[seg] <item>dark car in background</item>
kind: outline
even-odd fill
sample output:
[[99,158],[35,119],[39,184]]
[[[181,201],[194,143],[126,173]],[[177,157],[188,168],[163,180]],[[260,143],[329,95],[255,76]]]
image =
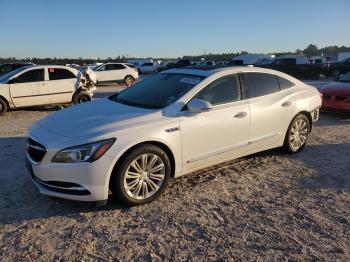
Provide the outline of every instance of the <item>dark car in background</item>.
[[330,64],[329,63],[328,71],[328,75],[334,77],[332,78],[337,79],[341,74],[345,74],[345,73],[350,71],[350,58],[345,58],[347,59],[341,60],[341,61]]
[[189,66],[191,65],[191,61],[187,59],[182,59],[174,63],[170,63],[166,65],[166,69],[179,68],[180,68],[184,67]]
[[272,69],[283,72],[290,75],[300,79],[308,79],[317,80],[321,78],[321,76],[326,74],[327,67],[323,64],[309,64],[307,58],[303,57],[277,57],[269,63],[260,65],[258,66],[260,67]]
[[1,64],[0,67],[0,76],[4,75],[19,68],[27,66],[31,66],[35,64],[31,63],[25,63],[18,62],[16,63],[11,63]]

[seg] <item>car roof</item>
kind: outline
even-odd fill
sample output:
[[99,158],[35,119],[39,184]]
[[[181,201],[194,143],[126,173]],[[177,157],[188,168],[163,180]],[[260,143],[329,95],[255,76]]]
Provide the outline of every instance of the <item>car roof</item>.
[[[38,68],[36,69],[45,68],[58,68],[67,69],[71,69],[75,70],[76,69],[67,66],[59,65],[33,65],[29,67],[32,69]],[[28,66],[27,68],[29,68]]]
[[262,72],[274,74],[281,74],[283,73],[270,69],[257,67],[243,66],[222,67],[212,66],[189,66],[189,67],[174,69],[167,70],[160,73],[176,73],[181,74],[196,75],[206,77],[221,72],[234,73],[243,72]]

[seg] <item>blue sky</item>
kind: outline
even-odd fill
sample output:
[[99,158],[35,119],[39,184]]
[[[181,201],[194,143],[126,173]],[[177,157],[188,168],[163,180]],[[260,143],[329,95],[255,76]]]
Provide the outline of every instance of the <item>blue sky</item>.
[[0,43],[0,57],[98,57],[103,58],[124,55],[135,57],[177,57],[190,54],[197,55],[210,52],[215,53],[245,51],[260,53],[279,51],[292,51],[305,48],[311,42],[321,47],[331,45],[350,45],[350,0],[235,0],[119,0],[84,0],[0,0],[0,22],[1,26]]

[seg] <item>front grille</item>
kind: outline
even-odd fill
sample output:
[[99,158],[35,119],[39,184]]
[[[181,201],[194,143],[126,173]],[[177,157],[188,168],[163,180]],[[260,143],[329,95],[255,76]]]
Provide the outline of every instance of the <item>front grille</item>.
[[38,163],[41,162],[41,161],[45,155],[47,150],[46,149],[43,145],[36,141],[31,138],[28,137],[27,144],[27,151],[29,156],[33,161]]

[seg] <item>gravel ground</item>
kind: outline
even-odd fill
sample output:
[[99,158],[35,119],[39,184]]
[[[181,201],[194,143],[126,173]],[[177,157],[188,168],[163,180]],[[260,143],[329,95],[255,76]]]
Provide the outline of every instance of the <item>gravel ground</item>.
[[[350,261],[350,117],[322,114],[312,133],[307,147],[298,155],[287,155],[277,149],[242,158],[171,181],[169,188],[160,200],[144,206],[129,208],[113,200],[103,207],[96,207],[91,204],[55,200],[39,194],[31,182],[24,165],[25,137],[28,126],[54,110],[46,109],[12,111],[0,119],[0,222],[0,261],[69,261],[73,260],[86,261],[115,261],[204,260],[228,260],[232,258],[246,260],[305,260]],[[101,97],[121,87],[100,87],[96,96]]]

